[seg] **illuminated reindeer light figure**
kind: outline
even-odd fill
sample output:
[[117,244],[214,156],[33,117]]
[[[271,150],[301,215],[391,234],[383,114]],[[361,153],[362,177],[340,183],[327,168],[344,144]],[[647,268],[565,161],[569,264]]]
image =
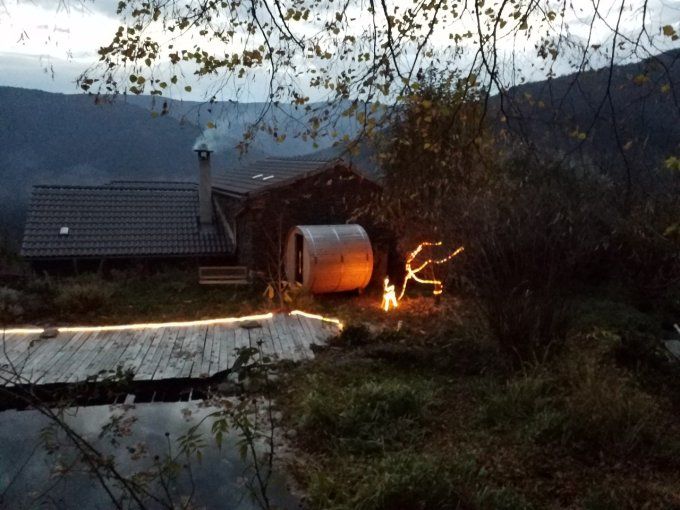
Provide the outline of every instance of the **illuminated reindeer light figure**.
[[398,304],[396,296],[396,289],[394,284],[390,284],[389,279],[387,276],[384,280],[384,289],[383,298],[381,306],[386,313],[391,309],[397,308]]
[[412,279],[417,282],[430,285],[433,285],[433,295],[437,296],[441,294],[443,290],[443,285],[442,281],[435,278],[433,273],[432,279],[424,279],[417,275],[429,266],[442,264],[450,260],[464,251],[464,247],[461,246],[445,257],[441,259],[427,259],[419,265],[414,267],[414,262],[417,257],[422,251],[424,247],[430,247],[441,246],[443,242],[422,242],[416,249],[408,254],[405,265],[406,274],[398,300],[402,299],[405,293],[408,282]]

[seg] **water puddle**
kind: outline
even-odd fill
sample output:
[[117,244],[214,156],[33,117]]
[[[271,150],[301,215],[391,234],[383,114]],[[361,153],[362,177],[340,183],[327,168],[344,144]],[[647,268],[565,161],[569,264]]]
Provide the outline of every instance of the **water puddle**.
[[[261,508],[250,495],[248,480],[252,480],[252,459],[243,459],[237,431],[225,433],[221,448],[217,446],[211,431],[214,419],[209,417],[195,429],[203,443],[201,459],[180,454],[178,439],[217,408],[199,401],[142,403],[133,406],[117,405],[101,405],[68,409],[64,416],[65,423],[102,453],[110,457],[121,474],[126,477],[147,471],[153,473],[167,458],[175,458],[177,463],[160,484],[158,476],[147,485],[152,496],[144,498],[145,508],[163,508],[161,501],[171,500],[180,507],[190,499],[189,508],[252,510]],[[0,412],[0,507],[15,510],[34,508],[95,509],[114,508],[112,501],[99,481],[79,460],[81,456],[62,431],[47,427],[52,421],[34,410]],[[283,478],[274,472],[267,491],[273,508],[298,509],[298,502],[286,489]],[[136,508],[134,501],[126,500],[125,507]],[[115,496],[122,494],[118,488],[113,488]],[[56,446],[52,452],[45,444]]]

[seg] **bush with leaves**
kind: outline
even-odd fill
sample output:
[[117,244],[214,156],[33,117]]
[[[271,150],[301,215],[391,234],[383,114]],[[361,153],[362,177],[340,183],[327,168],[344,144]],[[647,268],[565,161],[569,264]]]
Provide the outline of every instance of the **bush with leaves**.
[[6,287],[0,287],[0,325],[9,323],[21,316],[23,312],[23,308],[21,304],[22,296],[19,291]]
[[604,187],[595,179],[576,177],[571,170],[555,163],[538,160],[528,152],[502,161],[495,170],[496,174],[483,189],[476,190],[464,214],[451,228],[451,236],[462,239],[466,247],[465,257],[459,263],[461,273],[500,347],[514,363],[519,364],[543,358],[560,345],[566,334],[569,316],[568,296],[577,288],[579,276],[588,272],[609,220],[607,211],[598,197]]
[[96,275],[85,275],[67,280],[65,280],[57,286],[56,293],[54,300],[55,307],[63,314],[75,314],[96,312],[105,306],[115,291],[115,285],[102,279]]
[[431,405],[434,395],[433,389],[424,381],[416,379],[408,384],[395,378],[361,382],[340,389],[330,384],[322,378],[309,377],[309,389],[300,402],[298,423],[302,432],[309,433],[309,438],[316,438],[317,446],[324,447],[330,444],[358,452],[381,449],[388,443],[408,444],[414,436],[421,433],[419,426],[425,418],[428,406]]
[[680,217],[680,185],[674,181],[667,181],[665,189],[658,189],[651,193],[636,197],[635,201],[625,213],[613,225],[608,259],[612,264],[612,274],[631,289],[639,300],[659,297],[670,289],[677,288],[680,284],[680,227],[678,221]]

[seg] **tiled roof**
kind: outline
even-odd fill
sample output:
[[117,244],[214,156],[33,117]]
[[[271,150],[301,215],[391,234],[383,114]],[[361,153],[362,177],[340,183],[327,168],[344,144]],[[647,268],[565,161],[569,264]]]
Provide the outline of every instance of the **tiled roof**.
[[[188,183],[163,182],[116,182],[103,186],[34,186],[25,228],[21,254],[28,258],[99,257],[125,257],[218,255],[233,251],[233,247],[220,228],[201,228],[198,222],[199,208],[197,184]],[[68,229],[68,234],[59,234],[63,227]]]
[[326,160],[310,159],[303,156],[292,158],[269,158],[254,162],[241,167],[232,168],[213,176],[212,182],[215,189],[237,194],[244,195],[279,186],[301,177],[319,172],[336,165],[345,164],[339,159]]

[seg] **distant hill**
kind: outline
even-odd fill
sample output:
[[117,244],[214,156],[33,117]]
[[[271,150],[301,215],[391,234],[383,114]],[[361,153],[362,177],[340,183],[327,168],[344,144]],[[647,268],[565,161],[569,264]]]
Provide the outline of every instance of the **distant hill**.
[[[153,117],[148,110],[124,101],[96,104],[93,96],[56,94],[33,90],[5,87],[0,87],[0,215],[0,228],[12,238],[18,241],[31,188],[35,184],[97,184],[116,179],[155,180],[159,179],[180,180],[195,180],[197,176],[196,158],[191,147],[201,134],[201,130],[191,122],[182,122],[170,115]],[[219,169],[239,163],[239,156],[234,147],[238,141],[228,138],[214,158],[214,166]],[[266,153],[254,150],[246,156],[251,159],[265,157]]]
[[[501,109],[501,95],[491,97],[487,117],[498,135],[505,130],[515,135],[511,139],[513,144],[520,138],[543,153],[595,168],[617,180],[627,180],[629,168],[632,184],[649,187],[659,182],[658,173],[665,159],[672,155],[680,158],[680,50],[674,50],[634,64],[614,66],[610,84],[609,69],[592,70],[514,87],[504,94]],[[352,157],[358,166],[375,175],[378,173],[370,143],[360,143],[360,152]],[[340,145],[318,151],[319,157],[329,157],[343,153],[346,146]],[[608,86],[611,93],[612,109],[606,94]]]
[[[330,147],[335,139],[327,134],[320,135],[317,141],[305,140],[297,136],[309,114],[290,105],[272,109],[264,115],[264,123],[275,126],[279,135],[285,135],[283,143],[277,143],[270,133],[259,133],[246,154],[242,156],[236,148],[248,124],[254,122],[262,113],[263,104],[254,103],[239,104],[231,102],[207,103],[180,101],[148,96],[118,96],[111,102],[97,102],[93,96],[56,94],[41,91],[0,86],[0,220],[0,237],[8,237],[18,242],[31,189],[34,184],[95,184],[124,179],[147,180],[195,180],[197,171],[193,146],[205,130],[215,151],[213,166],[217,171],[269,156],[283,157],[303,154]],[[338,128],[343,134],[355,130],[350,119],[340,118]],[[216,125],[216,129],[205,129],[209,122]]]
[[[332,110],[326,103],[313,103],[303,106],[287,104],[269,105],[262,103],[239,103],[232,101],[203,102],[179,101],[156,96],[128,96],[120,100],[143,108],[149,111],[161,112],[165,109],[169,115],[183,122],[188,122],[204,128],[210,123],[216,127],[207,131],[215,139],[220,141],[217,146],[223,146],[224,139],[240,140],[247,127],[258,121],[264,126],[272,128],[272,132],[257,131],[251,145],[253,150],[283,157],[300,155],[330,148],[340,138],[332,136],[333,131],[342,135],[346,134],[351,138],[357,134],[360,127],[354,117],[339,114],[351,103],[346,102],[333,105]],[[313,117],[321,118],[325,109],[333,121],[331,125],[320,120],[319,131],[315,139],[302,136]],[[273,134],[285,135],[280,143],[276,141]],[[306,111],[305,106],[310,107],[311,111]]]
[[[627,180],[629,171],[632,184],[650,186],[657,180],[657,171],[668,156],[680,156],[680,50],[674,50],[637,63],[614,67],[610,82],[608,68],[517,86],[506,93],[504,99],[504,111],[501,115],[499,97],[494,98],[492,104],[497,126],[503,126],[517,135],[522,135],[539,150],[565,154],[594,166],[617,179]],[[507,117],[504,123],[499,120],[501,116]]]
[[[309,114],[287,104],[264,113],[265,123],[275,126],[278,135],[286,135],[284,143],[276,143],[270,133],[259,133],[243,162],[235,149],[245,126],[262,114],[262,104],[210,103],[187,102],[147,96],[120,96],[112,103],[95,103],[93,96],[57,94],[0,86],[0,238],[8,231],[13,239],[19,239],[30,189],[35,184],[93,184],[118,179],[152,180],[157,179],[196,180],[196,163],[192,148],[209,121],[218,127],[207,130],[216,142],[214,166],[217,170],[272,155],[281,157],[312,153],[321,159],[343,154],[343,145],[333,146],[335,139],[325,129],[315,142],[297,136]],[[492,98],[488,114],[498,132],[505,129],[523,137],[539,150],[562,154],[597,167],[615,177],[626,179],[630,168],[632,181],[645,185],[652,183],[665,158],[671,155],[680,156],[680,49],[639,63],[615,67],[610,86],[612,109],[605,93],[608,85],[608,69],[593,71],[518,86],[505,93],[501,114],[499,95]],[[368,174],[377,175],[370,145],[363,144],[357,156],[346,155]],[[335,128],[341,135],[353,136],[357,131],[356,122],[340,116]]]

